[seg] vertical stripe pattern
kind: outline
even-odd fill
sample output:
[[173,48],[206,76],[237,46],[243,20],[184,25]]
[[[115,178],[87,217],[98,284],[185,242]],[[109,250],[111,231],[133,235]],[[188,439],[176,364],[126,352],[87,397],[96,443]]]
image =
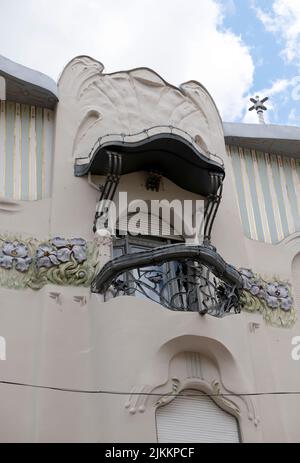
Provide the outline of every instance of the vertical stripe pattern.
[[0,197],[15,200],[37,200],[49,197],[50,193],[52,162],[53,136],[53,111],[38,107],[11,102],[0,101]]
[[232,161],[235,183],[241,219],[245,235],[251,239],[274,244],[279,242],[294,233],[300,230],[300,160],[288,157],[246,149],[241,147],[227,146],[227,152]]

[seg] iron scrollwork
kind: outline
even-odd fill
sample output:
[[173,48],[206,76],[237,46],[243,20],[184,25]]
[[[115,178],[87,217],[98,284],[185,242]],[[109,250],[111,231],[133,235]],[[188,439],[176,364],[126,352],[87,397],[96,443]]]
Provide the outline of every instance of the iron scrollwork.
[[204,217],[205,217],[204,234],[204,243],[210,245],[211,239],[212,230],[217,213],[221,202],[223,191],[223,181],[224,177],[221,175],[211,173],[211,180],[215,187],[218,193],[208,196],[207,201],[207,205],[206,205]]
[[198,312],[202,315],[209,314],[217,317],[221,317],[231,312],[240,313],[240,305],[239,300],[242,281],[239,273],[232,267],[225,263],[223,259],[211,248],[204,246],[187,246],[179,244],[167,246],[120,257],[109,262],[100,272],[95,279],[92,286],[95,292],[109,293],[114,297],[125,295],[147,298],[162,305],[168,309],[175,311],[191,311]]

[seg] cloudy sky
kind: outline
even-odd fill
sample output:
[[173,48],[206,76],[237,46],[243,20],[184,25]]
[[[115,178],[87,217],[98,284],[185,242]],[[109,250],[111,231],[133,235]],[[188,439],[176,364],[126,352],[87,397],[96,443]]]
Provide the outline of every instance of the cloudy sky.
[[257,94],[270,97],[267,122],[300,125],[300,0],[294,0],[0,0],[0,54],[20,63],[45,73],[57,80],[65,64],[76,55],[90,55],[104,64],[106,73],[141,66],[151,67],[172,84],[177,85],[191,79],[197,80],[206,86],[216,101],[224,120],[235,121],[256,122],[256,114],[248,112],[248,98]]

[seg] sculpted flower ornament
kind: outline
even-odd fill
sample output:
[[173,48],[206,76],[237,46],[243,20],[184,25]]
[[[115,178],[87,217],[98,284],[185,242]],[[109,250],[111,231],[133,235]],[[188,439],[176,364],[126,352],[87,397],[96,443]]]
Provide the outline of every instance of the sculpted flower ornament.
[[29,267],[32,262],[32,258],[28,256],[28,249],[26,245],[17,241],[10,242],[6,241],[0,249],[0,267],[7,269],[12,269],[15,263],[15,269],[20,272],[24,272],[28,271]]
[[285,311],[291,310],[293,303],[293,301],[289,294],[288,288],[277,282],[273,282],[275,283],[270,283],[266,285],[264,297],[269,306],[274,309],[279,308]]
[[60,263],[58,259],[57,260],[56,250],[52,247],[46,244],[44,245],[40,245],[36,253],[36,264],[37,268],[46,267],[44,268],[49,268],[53,266],[54,265],[59,265]]
[[275,282],[269,283],[265,282],[262,278],[258,278],[251,270],[247,269],[239,269],[243,280],[244,289],[250,292],[254,296],[265,302],[269,308],[273,310],[278,309],[288,312],[292,310],[293,306],[293,300],[290,294],[288,286],[283,283]]
[[71,239],[65,239],[57,237],[46,241],[38,241],[33,238],[10,237],[6,235],[0,238],[0,285],[12,289],[21,289],[30,288],[37,291],[47,284],[55,284],[65,286],[80,286],[89,287],[94,278],[98,261],[98,249],[94,242],[87,242],[83,239],[79,238]]
[[240,271],[243,281],[244,285],[244,289],[249,290],[250,292],[253,296],[257,296],[261,295],[263,290],[263,286],[259,280],[255,276],[253,272],[249,269],[240,269]]
[[72,256],[76,262],[80,264],[87,260],[87,256],[86,245],[86,241],[80,238],[77,238],[69,240],[57,237],[52,240],[50,244],[40,245],[37,250],[36,257],[36,264],[38,268],[44,267],[49,268],[53,266],[57,266],[62,263],[66,263],[70,261]]
[[86,248],[86,242],[84,239],[78,238],[68,240],[60,238],[54,238],[51,243],[58,249],[57,253],[58,257],[62,262],[66,262],[70,260],[72,255],[78,263],[83,263],[87,259]]

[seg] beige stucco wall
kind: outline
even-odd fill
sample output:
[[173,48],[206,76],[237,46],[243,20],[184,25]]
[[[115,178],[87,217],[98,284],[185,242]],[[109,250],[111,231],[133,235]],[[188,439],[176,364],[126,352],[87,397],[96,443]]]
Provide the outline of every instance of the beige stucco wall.
[[[300,397],[295,395],[274,395],[250,396],[256,392],[300,391],[300,364],[291,358],[292,338],[300,335],[299,320],[291,330],[268,327],[260,315],[244,313],[220,319],[201,317],[196,313],[174,313],[150,301],[124,297],[104,302],[102,297],[91,293],[89,289],[47,285],[39,291],[0,289],[0,335],[6,338],[6,361],[0,361],[0,380],[18,383],[90,391],[101,390],[105,393],[95,394],[34,388],[20,385],[0,384],[0,442],[156,442],[155,412],[158,398],[176,388],[177,392],[193,386],[212,394],[217,381],[220,394],[232,393],[231,402],[221,399],[219,405],[238,417],[244,442],[300,442],[298,411],[300,406]],[[60,100],[56,114],[52,192],[52,199],[11,205],[11,212],[0,208],[1,232],[17,233],[42,239],[55,236],[93,238],[92,225],[99,193],[89,185],[86,178],[76,178],[72,172],[78,143],[82,152],[88,153],[102,124],[100,115],[106,111],[97,84],[102,78],[102,66],[87,58],[79,58],[69,63],[60,80]],[[203,140],[210,152],[219,154],[224,160],[226,172],[223,200],[214,227],[212,242],[226,261],[236,266],[248,267],[268,276],[276,275],[290,279],[293,258],[300,250],[300,237],[293,237],[276,246],[251,241],[244,237],[235,196],[232,167],[227,157],[219,114],[209,94],[197,83],[184,84],[183,93],[167,101],[171,108],[182,95],[197,106],[197,111],[190,125]],[[184,191],[165,178],[160,193],[146,191],[144,173],[134,173],[121,179],[118,191],[128,191],[129,198],[160,199],[162,192],[165,199],[196,199],[196,195]],[[143,113],[147,114],[147,99],[152,102],[152,92],[167,84],[155,77],[156,85],[151,85],[148,71],[137,73],[144,99]],[[191,376],[187,366],[187,357],[202,366],[203,377]],[[139,119],[137,112],[132,120],[133,128]],[[121,84],[129,76],[117,76]],[[118,125],[110,112],[110,123]],[[145,399],[144,393],[158,394]]]
[[[244,442],[283,442],[299,440],[297,421],[297,400],[281,396],[245,397],[245,404],[239,395],[255,391],[296,390],[300,387],[299,374],[290,355],[290,337],[297,334],[297,328],[287,331],[266,327],[259,316],[244,314],[223,319],[202,318],[196,313],[173,313],[152,302],[125,297],[104,303],[96,296],[83,289],[63,289],[49,286],[39,292],[1,290],[1,333],[7,340],[7,360],[0,363],[1,377],[9,381],[70,389],[114,392],[118,394],[92,394],[34,389],[21,386],[1,385],[1,441],[102,442],[156,442],[155,409],[159,396],[172,391],[172,378],[179,378],[179,390],[194,386],[209,391],[212,381],[220,381],[222,393],[232,393],[231,401],[240,408],[240,426]],[[207,370],[204,379],[189,376],[184,363],[179,362],[171,369],[173,359],[180,353],[198,353],[200,359],[208,357],[216,368]],[[87,295],[87,305],[81,306],[73,297]],[[60,303],[50,297],[50,291],[62,292]],[[254,333],[249,329],[252,322],[260,323],[259,328]],[[143,392],[155,393],[145,403]],[[130,399],[130,391],[141,394]]]

